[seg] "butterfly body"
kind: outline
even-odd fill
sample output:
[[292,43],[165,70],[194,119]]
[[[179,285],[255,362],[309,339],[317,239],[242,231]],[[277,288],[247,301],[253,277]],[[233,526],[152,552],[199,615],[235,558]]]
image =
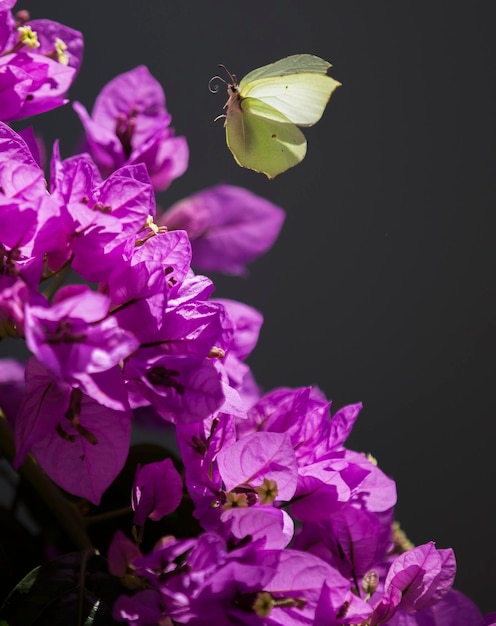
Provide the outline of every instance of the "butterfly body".
[[225,123],[227,144],[238,164],[244,167],[263,173],[272,178],[299,163],[306,155],[307,141],[298,126],[311,126],[319,120],[332,93],[341,84],[326,74],[330,63],[312,55],[305,54],[291,56],[248,73],[238,84],[235,76],[231,76],[232,81],[228,86],[228,99],[225,105]]

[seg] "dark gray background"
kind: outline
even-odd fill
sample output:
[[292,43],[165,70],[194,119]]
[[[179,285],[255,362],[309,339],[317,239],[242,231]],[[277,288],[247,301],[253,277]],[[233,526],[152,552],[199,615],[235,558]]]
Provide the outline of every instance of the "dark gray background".
[[[348,446],[375,454],[382,469],[397,481],[399,500],[396,515],[415,544],[435,540],[438,547],[453,547],[459,564],[456,585],[486,610],[496,610],[496,540],[494,532],[494,351],[496,347],[494,217],[495,181],[495,36],[491,2],[405,1],[237,1],[95,0],[27,0],[16,7],[30,9],[34,18],[48,17],[83,31],[86,39],[85,62],[70,95],[90,108],[101,87],[117,74],[144,63],[163,85],[176,132],[187,137],[191,153],[189,171],[159,198],[163,207],[200,189],[222,181],[246,187],[287,209],[287,218],[282,234],[271,252],[252,265],[249,279],[215,277],[218,295],[243,300],[264,312],[265,322],[260,341],[250,361],[257,379],[266,388],[318,384],[334,402],[333,409],[360,400],[365,406]],[[310,147],[303,163],[272,181],[236,166],[226,146],[222,122],[212,122],[221,111],[226,96],[209,94],[207,83],[222,62],[238,75],[288,55],[303,52],[319,55],[333,63],[331,75],[342,82],[318,125],[305,131]],[[49,142],[60,136],[63,156],[69,156],[81,129],[70,106],[39,119]]]

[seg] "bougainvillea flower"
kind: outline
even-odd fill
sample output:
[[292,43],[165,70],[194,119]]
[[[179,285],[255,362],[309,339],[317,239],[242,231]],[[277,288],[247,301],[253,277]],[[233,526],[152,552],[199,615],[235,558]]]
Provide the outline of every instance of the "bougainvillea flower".
[[339,507],[348,502],[357,508],[361,508],[377,513],[383,513],[390,510],[396,503],[396,489],[394,481],[388,477],[372,462],[364,455],[348,450],[334,452],[322,460],[299,468],[298,473],[298,484],[295,501],[292,506],[292,514],[303,521],[318,521],[324,519]]
[[[228,347],[232,334],[232,324],[223,307],[219,303],[198,301],[187,303],[176,308],[167,309],[162,319],[147,328],[136,331],[142,343],[142,347],[127,359],[124,366],[124,376],[156,410],[165,419],[175,423],[179,421],[190,422],[204,419],[221,407],[225,399],[223,388],[222,373],[217,370],[214,361],[223,356]],[[136,317],[133,323],[138,326],[142,323],[140,317]],[[130,317],[126,321],[126,327],[132,330]]]
[[[270,610],[268,624],[284,626],[308,623],[317,624],[327,624],[319,620],[324,613],[332,624],[330,617],[342,616],[341,623],[351,623],[346,618],[346,613],[352,602],[352,596],[349,581],[330,566],[316,556],[295,550],[285,550],[281,552],[277,573],[265,587],[265,591],[273,593],[274,601],[284,597],[303,600],[285,608],[283,602],[280,609],[276,606]],[[353,609],[354,617],[366,618],[370,613],[370,609],[366,603],[357,598]]]
[[[227,539],[232,536],[240,540],[250,537],[254,540],[263,538],[266,549],[285,549],[294,537],[294,523],[291,517],[285,511],[272,506],[256,506],[244,508],[231,508],[222,512],[219,519],[220,524],[213,525],[206,527],[209,531],[215,527],[216,531]],[[200,523],[204,518],[200,517]]]
[[321,391],[314,386],[295,389],[283,388],[276,389],[262,396],[249,410],[246,419],[238,424],[238,433],[240,437],[249,432],[256,431],[286,432],[290,435],[300,467],[318,461],[344,449],[343,445],[362,407],[361,403],[342,407],[331,419],[330,410],[331,402],[327,400]]
[[122,167],[77,202],[71,202],[66,205],[74,224],[71,245],[74,256],[72,268],[87,280],[94,282],[106,281],[117,265],[130,256],[130,248],[134,247],[138,234],[145,227],[147,219],[154,216],[155,206],[153,191],[144,165]]
[[[458,591],[452,589],[438,602],[430,607],[419,610],[413,613],[408,613],[399,609],[392,618],[386,623],[390,626],[493,626],[495,623],[489,615],[489,621],[483,617],[477,606],[468,598]],[[372,622],[375,626],[376,623],[382,624],[387,622]]]
[[354,490],[358,488],[368,474],[367,470],[338,457],[333,459],[327,459],[299,468],[298,475],[298,483],[295,500],[292,506],[292,514],[298,519],[305,521],[318,521],[326,518],[335,512],[338,507],[350,501]]
[[192,243],[193,255],[193,264],[204,271],[215,271],[238,275],[246,275],[246,264],[256,259],[272,247],[280,232],[285,215],[281,208],[243,188],[229,185],[220,185],[199,192],[175,204],[159,217],[158,223],[170,229],[183,229],[187,231]]
[[[227,549],[227,545],[218,535],[208,533],[199,536],[195,542],[173,541],[141,558],[135,558],[132,564],[136,574],[146,580],[145,586],[159,591],[162,599],[162,619],[169,617],[176,623],[187,623],[193,626],[203,626],[214,623],[224,626],[236,624],[278,626],[320,623],[315,621],[317,608],[322,613],[332,617],[342,614],[344,609],[352,604],[349,582],[330,566],[313,555],[293,550],[265,550],[262,540],[243,542],[233,549]],[[145,604],[137,594],[123,603],[118,602],[113,615],[129,624],[147,624],[147,621],[131,621],[144,612],[144,606],[137,606],[133,612],[133,602]],[[367,617],[370,613],[370,607],[357,598],[353,615]],[[327,584],[327,594],[322,599],[322,589]],[[351,623],[343,619],[340,623]]]
[[[41,113],[60,106],[68,102],[65,96],[76,75],[74,69],[63,65],[46,57],[37,57],[20,53],[0,58],[0,90],[2,94],[0,109],[1,120],[8,122]],[[50,84],[57,85],[54,89],[50,91]]]
[[[229,446],[224,445],[217,456],[217,465],[222,482],[223,489],[213,494],[218,505],[222,505],[216,524],[215,516],[206,512],[204,507],[200,507],[195,514],[208,529],[214,528],[218,533],[229,532],[241,539],[249,534],[252,538],[264,537],[268,547],[282,548],[288,545],[294,531],[293,521],[286,513],[272,506],[276,502],[289,501],[294,494],[297,478],[297,467],[293,449],[286,434],[273,433],[255,433]],[[212,507],[212,494],[206,492],[204,506],[208,501]],[[226,531],[219,530],[219,524],[226,524]]]
[[[168,296],[168,304],[170,308],[175,308],[185,303],[209,299],[215,288],[214,284],[208,277],[201,275],[196,275],[190,270],[183,281],[175,285],[170,285],[170,290]],[[173,231],[171,232],[181,233],[185,231]]]
[[265,479],[274,481],[277,486],[277,494],[276,499],[280,501],[289,501],[295,493],[297,478],[297,466],[293,448],[286,434],[272,433],[255,433],[238,441],[231,446],[223,448],[219,453],[217,459],[219,469],[226,491],[230,491],[240,485],[249,485],[253,487],[259,487]]
[[49,307],[30,306],[26,310],[26,342],[31,351],[60,379],[77,386],[82,376],[86,374],[90,375],[110,370],[139,346],[134,336],[120,328],[115,317],[107,316],[110,301],[105,295],[93,292],[85,285],[73,285],[60,290],[53,305]]
[[85,198],[89,198],[90,193],[102,183],[102,178],[96,165],[88,154],[84,154],[78,155],[62,160],[60,154],[59,142],[55,141],[53,147],[50,165],[50,187],[51,193],[57,196],[64,204],[69,205],[73,203],[85,203]]
[[91,118],[82,103],[76,102],[72,105],[80,118],[86,133],[84,148],[93,157],[104,177],[126,164],[145,163],[154,188],[158,191],[164,191],[174,179],[182,175],[187,168],[189,155],[186,140],[182,137],[175,137],[173,129],[169,126],[171,118],[165,107],[165,98],[162,88],[145,66],[139,66],[116,77],[105,86],[96,99]]
[[134,525],[143,526],[147,517],[156,522],[175,510],[180,504],[182,497],[182,480],[171,459],[167,458],[160,462],[150,463],[143,466],[138,466],[132,487],[132,504],[134,512]]
[[339,571],[344,576],[351,579],[358,579],[384,558],[384,547],[381,534],[381,524],[379,518],[371,512],[348,505],[339,508],[330,516],[325,521],[304,523],[296,539],[294,547],[303,550],[308,550],[324,559]]
[[[42,170],[35,161],[25,141],[5,124],[0,122],[0,201],[0,221],[2,225],[0,232],[0,275],[14,280],[20,277],[31,289],[37,289],[43,268],[44,256],[57,246],[57,233],[60,222],[60,211],[56,202],[49,196]],[[12,282],[3,288],[14,286]]]
[[[365,477],[358,487],[353,487],[352,502],[354,506],[368,510],[377,513],[384,513],[389,511],[397,504],[397,494],[395,481],[384,473],[378,466],[376,460],[368,455],[351,450],[345,450],[340,454],[350,463],[350,467],[353,467],[355,473],[359,467],[366,473]],[[340,453],[335,453],[335,457]],[[347,479],[344,473],[345,481]]]
[[76,75],[82,58],[83,40],[81,33],[58,23],[46,19],[26,21],[29,16],[24,13],[21,20],[18,13],[15,20],[8,10],[0,13],[0,119],[4,121],[12,121],[50,110],[67,102],[65,96]]
[[155,409],[162,418],[174,424],[180,421],[191,422],[202,420],[220,408],[224,400],[222,386],[216,368],[211,360],[187,354],[164,354],[160,348],[153,349],[147,348],[139,350],[125,362],[124,375],[127,380],[133,383],[136,389]]
[[109,570],[113,575],[121,578],[125,576],[133,560],[142,556],[142,554],[136,543],[127,538],[121,530],[117,530],[114,534],[110,543],[107,554]]
[[385,582],[385,594],[391,586],[402,592],[399,607],[405,611],[415,611],[429,606],[439,601],[449,590],[453,583],[456,571],[456,563],[452,549],[437,550],[433,541],[403,553],[396,558],[389,569]]
[[67,26],[48,19],[29,20],[26,24],[37,34],[37,39],[40,45],[35,49],[36,53],[53,59],[57,61],[61,64],[73,68],[78,72],[81,65],[83,54],[83,38],[80,32]]
[[43,262],[44,243],[38,235],[40,227],[39,222],[39,215],[36,209],[15,202],[5,203],[0,199],[0,218],[2,222],[2,229],[0,233],[0,272],[4,275],[13,278],[21,277],[24,281],[33,286],[37,286],[41,277]]
[[0,122],[0,186],[4,197],[18,200],[31,201],[37,201],[41,197],[48,195],[44,173],[36,162],[28,146],[22,137],[6,124]]
[[68,385],[59,381],[37,359],[31,358],[26,367],[26,395],[17,415],[15,423],[16,456],[14,466],[18,468],[29,451],[33,453],[40,465],[53,481],[69,492],[98,504],[103,493],[122,469],[129,450],[132,414],[129,410],[117,411],[108,408]]
[[[128,263],[121,262],[109,276],[108,291],[113,303],[121,308],[117,313],[120,325],[131,330],[144,343],[157,341],[156,333],[163,325],[167,308],[174,310],[179,304],[177,299],[170,304],[169,299],[171,292],[177,295],[175,287],[181,285],[190,271],[191,247],[185,231],[160,232],[150,237],[140,245],[131,249]],[[190,287],[197,281],[196,277],[190,277]],[[200,297],[204,289],[200,288]]]
[[218,453],[225,446],[230,446],[236,441],[234,421],[234,417],[224,414],[209,416],[203,422],[189,423],[178,423],[176,427],[177,441],[185,467],[185,479],[188,491],[194,503],[198,507],[206,498],[207,502],[206,507],[212,511],[212,504],[215,500],[215,494],[222,488],[222,482],[217,465],[215,461]]

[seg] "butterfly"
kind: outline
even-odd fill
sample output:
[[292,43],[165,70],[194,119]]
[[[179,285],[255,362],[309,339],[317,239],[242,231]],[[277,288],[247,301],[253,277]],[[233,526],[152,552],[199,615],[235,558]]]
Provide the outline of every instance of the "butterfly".
[[333,91],[342,84],[326,74],[331,64],[315,55],[300,54],[290,56],[252,71],[239,81],[223,65],[219,65],[228,75],[230,83],[215,75],[208,84],[211,92],[219,91],[219,83],[213,83],[217,78],[226,84],[229,97],[224,107],[226,113],[215,119],[225,118],[226,139],[228,147],[239,165],[264,174],[271,179],[301,162],[306,155],[307,141],[298,126],[311,126],[320,119]]

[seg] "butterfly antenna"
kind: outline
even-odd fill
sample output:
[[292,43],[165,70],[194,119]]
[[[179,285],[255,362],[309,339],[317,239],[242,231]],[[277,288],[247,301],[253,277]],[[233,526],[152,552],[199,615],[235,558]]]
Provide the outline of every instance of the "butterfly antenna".
[[220,64],[217,66],[221,68],[225,71],[229,78],[231,82],[230,84],[235,85],[237,85],[237,80],[236,75],[232,74],[231,73],[223,64]]
[[237,85],[237,80],[236,75],[232,74],[222,63],[217,66],[225,71],[231,82],[227,82],[225,79],[218,75],[213,76],[210,80],[208,84],[209,91],[212,93],[216,93],[220,90],[220,85],[214,81],[220,81],[229,87],[230,85],[235,86]]
[[228,86],[228,84],[226,80],[221,77],[217,75],[215,75],[210,79],[208,84],[208,88],[211,93],[216,93],[218,92],[220,88],[220,84],[214,81],[220,81],[226,85]]

